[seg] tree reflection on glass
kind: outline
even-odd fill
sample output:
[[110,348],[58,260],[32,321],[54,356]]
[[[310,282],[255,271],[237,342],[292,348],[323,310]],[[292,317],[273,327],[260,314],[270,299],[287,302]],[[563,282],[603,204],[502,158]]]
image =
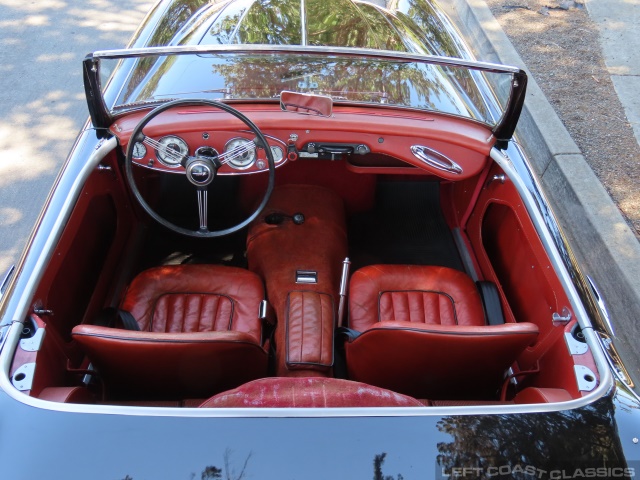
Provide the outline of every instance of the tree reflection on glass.
[[[473,469],[479,479],[500,478],[527,479],[536,477],[530,473],[532,468],[548,472],[560,470],[571,471],[575,469],[626,467],[615,425],[611,401],[606,399],[583,408],[565,411],[534,414],[465,416],[448,416],[438,422],[438,429],[452,437],[452,441],[438,444],[438,465],[442,478],[457,468]],[[495,475],[497,468],[511,466],[509,475]],[[521,470],[530,466],[529,474]],[[515,469],[518,464],[522,469]]]
[[473,83],[462,88],[458,82],[452,82],[454,67],[442,67],[414,62],[391,61],[379,59],[345,58],[305,55],[278,55],[268,56],[241,55],[232,57],[218,57],[222,60],[211,65],[214,75],[222,77],[233,98],[276,98],[282,90],[302,91],[330,95],[336,100],[345,100],[357,102],[385,103],[444,112],[486,121],[488,115],[482,102],[475,104],[468,91],[478,91]]

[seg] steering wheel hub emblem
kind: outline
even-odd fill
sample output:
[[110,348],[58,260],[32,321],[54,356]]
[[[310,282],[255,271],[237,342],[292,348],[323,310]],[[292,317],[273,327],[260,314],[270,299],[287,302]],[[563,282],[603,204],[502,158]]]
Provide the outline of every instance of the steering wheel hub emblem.
[[197,159],[191,162],[190,162],[186,169],[187,178],[194,186],[203,187],[209,185],[213,180],[215,176],[215,168],[209,160]]

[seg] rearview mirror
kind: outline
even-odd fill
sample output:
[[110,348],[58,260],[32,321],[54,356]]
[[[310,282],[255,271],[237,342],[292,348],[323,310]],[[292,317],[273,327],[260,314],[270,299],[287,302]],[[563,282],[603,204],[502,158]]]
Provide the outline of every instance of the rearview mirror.
[[317,115],[327,117],[332,116],[332,109],[333,101],[331,97],[327,96],[286,91],[282,91],[280,95],[280,104],[283,111],[287,111],[312,115]]

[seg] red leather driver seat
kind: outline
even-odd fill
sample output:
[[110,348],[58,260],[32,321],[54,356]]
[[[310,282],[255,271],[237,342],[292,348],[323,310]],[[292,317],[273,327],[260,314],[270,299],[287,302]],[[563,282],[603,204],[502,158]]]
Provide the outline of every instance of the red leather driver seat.
[[92,325],[79,325],[73,329],[72,336],[81,346],[107,386],[110,394],[129,397],[176,398],[203,398],[267,375],[268,354],[262,347],[262,325],[259,316],[260,303],[264,298],[264,289],[261,279],[254,273],[238,268],[210,265],[176,265],[158,267],[142,272],[133,280],[124,297],[121,308],[131,313],[140,327],[138,331]]
[[501,385],[504,374],[526,347],[535,342],[538,334],[537,326],[530,323],[511,323],[495,326],[485,325],[482,302],[474,282],[464,273],[444,267],[426,266],[374,265],[357,270],[350,280],[349,327],[361,334],[351,336],[344,346],[349,379],[384,388],[417,398],[430,399],[474,399],[493,398]]

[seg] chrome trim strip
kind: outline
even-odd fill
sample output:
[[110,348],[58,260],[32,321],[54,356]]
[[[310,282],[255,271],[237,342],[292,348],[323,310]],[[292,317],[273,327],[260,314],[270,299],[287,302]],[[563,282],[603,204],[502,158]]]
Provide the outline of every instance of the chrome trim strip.
[[199,221],[200,225],[199,228],[204,231],[208,231],[208,227],[207,223],[208,217],[208,213],[207,209],[208,203],[208,191],[199,189],[197,191],[198,205]]
[[602,332],[596,332],[597,337],[601,346],[602,346],[606,359],[611,368],[616,379],[627,387],[640,402],[640,398],[634,390],[635,385],[621,359],[616,349],[612,339],[606,334]]
[[0,300],[1,300],[7,288],[12,275],[15,271],[15,265],[11,265],[3,277],[1,282],[0,283]]
[[[600,343],[594,331],[587,312],[569,273],[569,266],[565,264],[559,252],[560,245],[556,244],[530,190],[527,187],[522,179],[518,174],[510,158],[502,151],[494,147],[490,153],[491,158],[501,167],[508,178],[512,181],[518,192],[539,236],[569,300],[571,306],[594,357],[600,377],[599,385],[590,394],[580,399],[587,404],[592,401],[593,396],[603,396],[613,385],[613,376]],[[531,180],[535,182],[533,176]]]
[[205,45],[154,47],[127,49],[104,50],[93,52],[89,58],[102,59],[134,58],[144,56],[150,56],[215,53],[225,54],[232,53],[253,54],[257,52],[264,53],[289,53],[312,54],[325,54],[340,56],[349,56],[383,58],[402,61],[419,61],[443,66],[466,67],[488,72],[517,74],[521,70],[516,67],[472,60],[465,60],[457,58],[393,51],[359,48],[314,46],[234,44],[235,45]]
[[596,303],[602,315],[608,335],[612,337],[616,337],[614,329],[610,319],[609,313],[603,298],[600,293],[594,281],[590,276],[586,275],[587,281],[595,297]]

